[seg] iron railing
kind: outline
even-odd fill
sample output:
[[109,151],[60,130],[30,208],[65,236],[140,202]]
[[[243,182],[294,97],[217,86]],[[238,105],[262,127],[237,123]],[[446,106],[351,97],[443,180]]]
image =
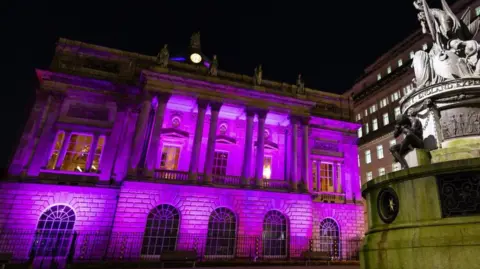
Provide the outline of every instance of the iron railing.
[[[51,268],[46,266],[54,262],[58,264],[73,263],[118,262],[159,261],[160,255],[153,255],[145,250],[154,247],[163,247],[162,251],[183,250],[189,250],[196,251],[199,261],[233,261],[237,260],[264,261],[272,260],[281,261],[297,260],[302,259],[302,253],[306,251],[327,252],[333,261],[355,261],[359,259],[359,251],[361,244],[361,239],[340,239],[336,237],[294,237],[282,236],[278,238],[267,238],[263,236],[237,235],[233,237],[212,236],[195,234],[181,234],[171,238],[159,237],[155,240],[145,240],[143,233],[99,231],[77,231],[63,232],[40,242],[39,232],[33,231],[4,230],[0,232],[0,253],[13,253],[13,263],[27,263],[36,264],[33,268]],[[59,251],[57,242],[67,242],[68,246],[67,251]],[[170,243],[166,246],[162,244],[167,241]],[[175,242],[172,249],[171,241]]]

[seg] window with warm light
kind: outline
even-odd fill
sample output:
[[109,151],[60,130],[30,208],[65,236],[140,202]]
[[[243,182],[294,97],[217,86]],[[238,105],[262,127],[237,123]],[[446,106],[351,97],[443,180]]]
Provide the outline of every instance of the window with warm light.
[[[65,171],[85,172],[87,169],[91,172],[98,172],[99,168],[100,160],[105,142],[105,136],[99,136],[95,146],[94,144],[94,138],[91,134],[73,133],[65,139],[65,132],[58,132],[47,166],[48,169],[55,169],[56,166]],[[67,143],[64,150],[65,154],[62,159],[59,159],[63,156],[59,156],[65,143]],[[90,159],[90,164],[87,163],[91,154],[94,156]],[[92,145],[95,149],[91,150]],[[90,165],[90,167],[86,166]]]
[[365,153],[365,163],[367,164],[371,163],[371,154],[370,150],[366,150]]
[[383,149],[383,145],[377,145],[376,149],[377,151],[377,158],[379,159],[383,159],[384,157]]
[[385,175],[385,169],[386,168],[382,167],[378,169],[378,173],[380,177],[381,176]]
[[384,113],[383,116],[383,125],[385,126],[389,124],[389,117],[388,113]]
[[376,118],[372,120],[372,130],[375,131],[378,129],[378,121]]
[[172,145],[164,145],[162,149],[161,161],[160,165],[160,169],[167,170],[178,170],[178,165],[180,154],[180,147]]
[[214,155],[213,172],[211,172],[215,175],[226,175],[228,159],[228,152],[222,151],[215,151]]
[[47,166],[47,169],[55,169],[55,166],[58,160],[59,154],[64,141],[65,132],[58,132],[55,141],[54,146],[51,153]]
[[272,167],[272,156],[264,156],[263,173],[263,178],[266,179],[271,179]]
[[326,163],[322,162],[320,166],[320,176],[318,185],[321,186],[321,191],[332,192],[333,192],[333,165],[332,163]]

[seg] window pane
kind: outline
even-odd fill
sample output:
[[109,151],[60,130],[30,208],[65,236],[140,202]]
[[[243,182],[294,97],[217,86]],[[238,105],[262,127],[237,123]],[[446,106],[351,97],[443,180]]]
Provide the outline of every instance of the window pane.
[[100,159],[102,154],[105,143],[105,138],[104,136],[100,136],[98,139],[97,146],[95,150],[95,154],[90,171],[93,172],[94,172],[98,171],[100,163]]
[[271,178],[272,166],[272,156],[264,156],[263,174],[263,178],[265,179],[269,179]]
[[76,134],[72,134],[68,143],[67,151],[62,164],[61,170],[82,172],[85,171],[87,158],[91,151],[90,149],[92,141],[92,136],[90,135]]
[[65,133],[63,132],[58,132],[53,146],[52,152],[51,152],[49,160],[48,159],[47,169],[55,169],[56,161],[57,163],[59,153],[63,144],[64,140]]

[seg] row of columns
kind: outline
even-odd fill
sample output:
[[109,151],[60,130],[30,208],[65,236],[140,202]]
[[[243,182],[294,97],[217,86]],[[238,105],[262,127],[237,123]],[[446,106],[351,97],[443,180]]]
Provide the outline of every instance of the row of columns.
[[[142,101],[133,141],[129,174],[134,174],[141,170],[145,176],[152,176],[159,161],[157,157],[161,156],[158,152],[160,145],[160,136],[165,110],[170,94],[157,94],[155,100],[152,105],[151,96],[145,95]],[[198,167],[206,110],[209,105],[211,113],[204,167],[204,183],[208,184],[212,182],[212,176],[218,120],[219,113],[222,103],[198,99],[197,103],[198,111],[189,168],[188,179],[195,182],[198,178]],[[241,175],[241,185],[249,185],[248,181],[252,176],[251,170],[253,143],[254,116],[257,115],[257,149],[254,164],[254,176],[256,187],[262,187],[263,181],[264,152],[265,138],[265,122],[268,111],[260,109],[246,108],[246,128],[245,141]],[[291,146],[290,179],[292,191],[297,191],[300,181],[303,191],[311,190],[308,178],[309,172],[309,137],[308,118],[291,116]],[[301,123],[303,136],[302,140],[301,179],[298,178],[298,128]],[[148,123],[150,112],[156,110],[152,125]],[[144,148],[145,139],[151,140],[146,142],[148,146]],[[289,154],[287,147],[284,154]],[[142,150],[146,158],[142,158]],[[152,130],[147,130],[150,125]],[[145,163],[141,163],[143,159]]]
[[[64,137],[62,145],[58,154],[58,156],[55,164],[54,165],[56,170],[60,170],[67,152],[70,143],[69,143],[72,135],[72,131],[65,131],[64,133]],[[94,134],[90,145],[90,149],[87,157],[85,167],[85,171],[88,172],[90,171],[93,163],[100,134]]]

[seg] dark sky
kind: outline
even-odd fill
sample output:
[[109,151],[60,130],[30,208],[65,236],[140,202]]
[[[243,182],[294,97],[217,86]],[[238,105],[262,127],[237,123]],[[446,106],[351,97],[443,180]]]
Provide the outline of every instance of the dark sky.
[[292,1],[183,1],[179,0],[167,1],[36,1],[18,1],[7,5],[7,14],[1,16],[2,42],[8,48],[3,50],[3,60],[10,64],[2,92],[5,102],[3,107],[9,114],[7,121],[14,129],[8,133],[11,138],[6,142],[9,148],[16,145],[31,106],[34,89],[34,68],[47,68],[53,55],[56,40],[61,37],[152,55],[156,55],[164,43],[168,43],[172,54],[187,48],[192,32],[201,30],[202,51],[207,55],[218,54],[220,69],[251,75],[255,66],[262,63],[265,78],[293,83],[298,73],[302,73],[307,87],[325,91],[341,93],[348,89],[367,65],[418,28],[415,11],[410,0],[394,1],[378,0],[358,1],[354,0],[344,1],[337,0],[323,1],[302,0]]

